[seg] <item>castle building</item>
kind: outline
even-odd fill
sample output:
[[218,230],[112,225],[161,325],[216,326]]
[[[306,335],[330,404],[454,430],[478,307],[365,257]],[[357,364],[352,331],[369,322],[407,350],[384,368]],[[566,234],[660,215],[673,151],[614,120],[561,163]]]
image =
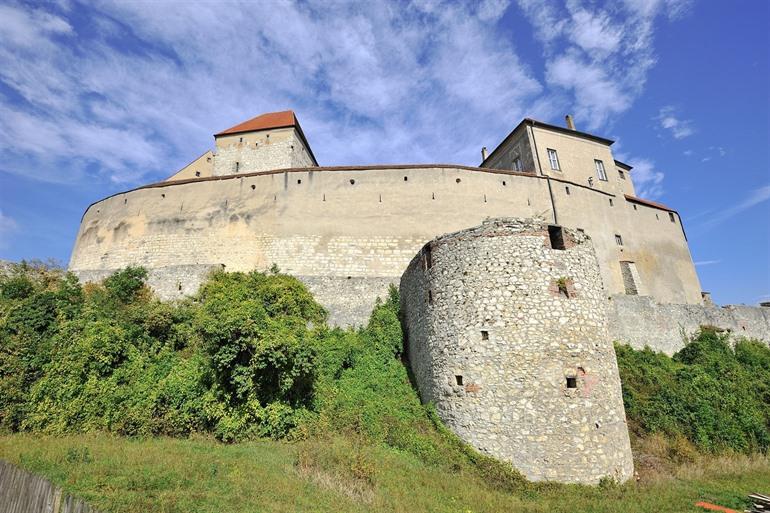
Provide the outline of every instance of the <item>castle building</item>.
[[704,304],[680,215],[669,207],[635,196],[632,167],[613,158],[611,140],[576,130],[569,115],[566,128],[525,118],[489,155],[484,148],[479,167],[450,164],[422,164],[320,167],[293,111],[264,114],[214,135],[215,151],[207,151],[167,180],[109,196],[89,206],[83,216],[69,266],[83,281],[98,280],[127,265],[141,265],[149,271],[148,283],[164,300],[195,293],[212,269],[235,271],[266,270],[274,265],[303,281],[329,313],[332,325],[365,324],[378,296],[384,298],[391,283],[400,286],[407,355],[423,402],[433,402],[440,417],[458,436],[481,451],[510,462],[531,479],[594,483],[607,476],[623,481],[632,476],[633,468],[613,339],[674,353],[683,345],[682,333],[690,333],[703,324],[716,325],[747,336],[770,340],[770,308],[730,307]]
[[269,268],[273,264],[303,280],[331,314],[331,322],[343,325],[364,323],[377,296],[383,296],[389,284],[397,284],[409,261],[426,242],[439,235],[479,225],[486,217],[541,217],[554,224],[586,232],[593,239],[606,295],[642,295],[660,303],[701,304],[701,291],[679,214],[667,206],[635,197],[632,167],[614,159],[611,140],[576,130],[570,118],[565,128],[525,118],[490,154],[482,150],[483,162],[477,167],[442,164],[319,167],[295,114],[288,111],[264,114],[215,134],[215,151],[205,153],[165,181],[110,196],[87,207],[70,260],[70,269],[85,279],[97,279],[127,265],[143,265],[150,271],[150,283],[164,299],[193,293],[212,266],[232,271]]

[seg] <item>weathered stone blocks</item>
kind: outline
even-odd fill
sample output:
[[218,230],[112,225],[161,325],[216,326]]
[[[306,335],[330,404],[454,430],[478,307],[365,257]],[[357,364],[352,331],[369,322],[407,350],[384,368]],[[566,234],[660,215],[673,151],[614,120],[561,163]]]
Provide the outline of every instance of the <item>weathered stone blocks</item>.
[[426,245],[411,262],[401,280],[401,296],[409,360],[422,400],[435,403],[438,414],[449,428],[480,451],[510,462],[532,480],[596,483],[606,475],[624,482],[634,473],[615,353],[607,331],[607,306],[597,261],[591,241],[583,232],[561,229],[565,250],[554,249],[547,224],[539,220],[494,219],[478,227],[440,237]]

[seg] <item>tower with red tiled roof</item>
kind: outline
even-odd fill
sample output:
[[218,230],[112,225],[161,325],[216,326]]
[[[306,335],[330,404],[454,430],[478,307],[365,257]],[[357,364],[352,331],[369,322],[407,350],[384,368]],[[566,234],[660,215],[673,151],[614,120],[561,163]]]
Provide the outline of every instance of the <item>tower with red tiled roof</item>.
[[213,164],[213,176],[219,176],[279,169],[313,167],[318,165],[294,112],[290,110],[263,114],[215,134],[216,153]]

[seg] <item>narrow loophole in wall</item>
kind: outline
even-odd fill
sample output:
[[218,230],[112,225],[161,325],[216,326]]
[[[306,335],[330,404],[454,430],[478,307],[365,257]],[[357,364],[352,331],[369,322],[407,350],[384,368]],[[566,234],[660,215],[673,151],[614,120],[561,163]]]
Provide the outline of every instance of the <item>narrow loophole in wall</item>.
[[502,185],[504,186],[508,185],[506,183],[506,181],[502,181]]
[[569,389],[576,389],[577,387],[577,378],[575,377],[566,377],[566,387]]
[[673,213],[671,212],[669,212],[669,218],[672,223],[675,223],[675,217]]
[[182,291],[182,286],[181,282],[178,282],[178,291]]
[[488,195],[484,194],[484,203],[488,202],[487,201],[487,196]]
[[432,193],[432,200],[435,200],[435,193]]
[[383,195],[379,194],[379,202],[382,203],[382,196]]
[[405,182],[408,181],[408,177],[406,176],[404,176],[403,179]]
[[570,188],[567,186],[565,186],[565,189],[566,195],[570,195]]
[[484,341],[489,340],[489,332],[486,330],[482,330],[481,333],[481,339]]
[[461,375],[455,375],[455,381],[458,386],[463,386],[463,376]]
[[427,270],[431,268],[432,266],[432,248],[429,242],[424,248],[424,268]]
[[458,185],[461,181],[461,179],[460,178],[456,178],[456,183],[458,183]]
[[167,196],[164,194],[165,193],[161,194],[162,198],[165,198]]
[[255,190],[256,188],[255,184],[252,184],[251,187],[252,190]]
[[354,185],[355,184],[355,180],[354,179],[350,179],[350,181],[349,181],[351,185]]
[[302,180],[300,179],[298,179],[297,182],[298,185],[302,183]]
[[240,137],[239,139],[239,143],[240,141],[242,144],[243,140],[243,137]]
[[655,216],[656,216],[656,220],[659,220],[659,214],[656,213]]
[[557,250],[566,250],[565,246],[562,227],[553,225],[549,225],[548,230],[551,248]]
[[234,163],[236,164],[235,169],[237,173],[239,170],[240,164],[239,162]]
[[200,177],[201,174],[200,171],[196,171],[195,174],[196,177]]
[[636,204],[634,204],[633,207],[634,210],[638,210],[638,208]]
[[429,290],[428,293],[428,303],[431,304],[433,303],[433,298],[432,291]]
[[124,205],[128,204],[127,203],[127,198],[124,198]]
[[323,197],[322,201],[324,201],[325,203],[326,199],[325,194],[324,192]]
[[610,206],[614,206],[613,199],[610,198],[609,200],[609,204]]

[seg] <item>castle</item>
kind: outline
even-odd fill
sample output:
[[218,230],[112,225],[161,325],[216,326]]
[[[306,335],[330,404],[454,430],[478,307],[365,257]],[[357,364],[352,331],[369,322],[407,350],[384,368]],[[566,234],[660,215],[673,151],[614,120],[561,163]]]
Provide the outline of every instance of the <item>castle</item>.
[[[378,296],[384,297],[390,284],[401,285],[409,356],[422,398],[436,403],[439,414],[455,432],[482,451],[513,462],[533,479],[596,482],[603,474],[628,479],[631,462],[612,339],[673,353],[682,346],[682,336],[707,323],[750,336],[770,340],[770,309],[746,307],[719,308],[704,300],[679,214],[667,206],[635,196],[632,167],[613,158],[611,140],[577,130],[568,115],[566,128],[526,118],[489,154],[484,147],[479,167],[439,164],[320,167],[293,111],[264,114],[214,135],[216,152],[208,151],[166,180],[110,196],[90,205],[83,216],[69,266],[82,280],[97,280],[130,264],[148,268],[149,283],[163,299],[175,299],[195,292],[212,268],[234,271],[265,270],[274,265],[304,282],[337,325],[364,324]],[[595,473],[578,472],[577,466],[594,465]]]

